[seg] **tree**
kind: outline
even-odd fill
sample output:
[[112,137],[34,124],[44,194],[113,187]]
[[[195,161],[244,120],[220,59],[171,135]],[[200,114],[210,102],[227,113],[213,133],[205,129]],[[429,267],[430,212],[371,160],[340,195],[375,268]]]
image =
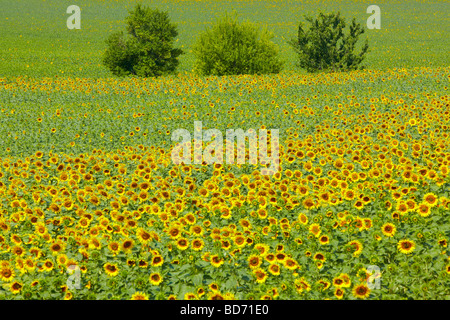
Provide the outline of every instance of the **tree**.
[[154,9],[143,7],[138,3],[134,10],[129,12],[130,15],[126,18],[127,26],[127,33],[126,37],[123,32],[118,32],[113,34],[106,40],[107,48],[103,60],[103,64],[111,70],[114,75],[121,76],[133,75],[144,77],[155,77],[167,74],[173,73],[179,64],[178,57],[184,52],[178,48],[174,48],[174,43],[178,33],[175,25],[169,21],[168,13]]
[[227,15],[218,19],[215,24],[200,35],[193,47],[193,52],[196,57],[194,68],[197,72],[203,75],[216,75],[220,76],[225,75],[279,73],[284,63],[278,59],[278,48],[271,40],[274,36],[265,29],[261,32],[257,26],[249,22],[239,23],[235,15],[233,18]]
[[333,13],[327,14],[320,13],[318,18],[304,17],[310,24],[309,30],[305,31],[303,23],[300,23],[298,29],[298,37],[289,42],[297,53],[299,58],[299,66],[305,69],[309,72],[324,71],[344,71],[355,70],[365,68],[360,64],[364,59],[369,47],[367,38],[364,45],[359,53],[355,53],[355,46],[360,35],[364,33],[364,29],[358,24],[354,17],[349,27],[349,33],[345,35],[343,30],[346,26],[345,19],[341,17],[339,11],[337,14]]

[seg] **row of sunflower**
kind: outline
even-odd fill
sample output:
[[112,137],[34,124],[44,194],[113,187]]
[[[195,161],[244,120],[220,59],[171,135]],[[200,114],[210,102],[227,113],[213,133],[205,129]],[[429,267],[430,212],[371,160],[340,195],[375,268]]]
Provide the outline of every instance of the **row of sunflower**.
[[[84,115],[84,106],[60,105],[48,117],[39,112],[29,118],[8,104],[1,116],[15,125],[5,126],[5,154],[0,160],[0,297],[4,299],[373,299],[443,298],[449,296],[450,263],[448,254],[449,170],[449,100],[447,95],[427,92],[391,93],[335,95],[341,102],[330,100],[325,109],[313,108],[314,101],[328,98],[318,92],[300,99],[294,89],[303,84],[308,90],[322,80],[330,89],[336,78],[292,78],[293,80],[261,77],[213,78],[206,80],[207,84],[216,83],[214,91],[196,79],[190,79],[201,92],[202,107],[191,106],[189,94],[177,112],[173,97],[184,90],[168,92],[177,85],[161,83],[156,95],[163,111],[158,119],[153,104],[143,102],[140,107],[113,106],[111,112],[100,102],[101,114],[138,113],[142,116],[124,118],[109,126],[94,113]],[[275,128],[267,123],[270,115],[277,121],[295,125],[280,127],[280,170],[272,175],[263,175],[262,164],[173,164],[170,144],[162,144],[183,118],[202,121],[201,114],[222,129],[227,127],[230,119],[239,120],[251,118],[253,128]],[[121,140],[122,131],[102,145],[103,136],[85,143],[94,145],[88,151],[76,153],[69,144],[50,138],[60,131],[73,133],[71,125],[80,121],[80,140],[92,128],[86,127],[83,119],[96,119],[98,128],[111,134],[128,126],[136,135]],[[241,92],[251,90],[272,94],[279,84],[288,95],[272,98],[264,110],[251,100],[244,105],[237,103],[232,111],[221,117],[214,103],[220,106],[224,100],[247,99]],[[27,79],[3,85],[1,95],[7,92],[19,96],[22,90],[39,90],[56,99],[67,95],[46,90],[52,79],[38,85]],[[143,130],[137,123],[150,115],[152,121],[164,121],[167,128],[151,133],[161,138],[146,144],[132,143]],[[129,80],[124,95],[141,92],[152,85],[144,80]],[[362,83],[373,75],[365,71],[336,76],[342,81]],[[427,85],[441,78],[444,71],[421,71],[417,76]],[[413,83],[404,72],[398,72],[391,83]],[[69,89],[72,79],[57,80],[69,90],[85,90],[84,80],[77,82],[79,89]],[[122,87],[108,80],[103,90]],[[37,139],[36,145],[27,134],[34,128]],[[21,120],[36,123],[28,129],[21,126]],[[24,146],[33,152],[21,154],[17,151]],[[61,125],[53,133],[50,120]],[[310,99],[302,107],[293,101]],[[381,271],[374,274],[374,265]]]

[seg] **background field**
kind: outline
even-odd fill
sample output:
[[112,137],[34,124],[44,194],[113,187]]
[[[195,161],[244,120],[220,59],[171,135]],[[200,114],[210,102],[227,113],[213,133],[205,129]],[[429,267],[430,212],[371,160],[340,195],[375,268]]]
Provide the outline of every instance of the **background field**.
[[[65,23],[69,16],[66,12],[67,6],[76,4],[72,1],[40,0],[20,0],[12,2],[3,0],[0,3],[0,30],[2,30],[0,41],[0,76],[47,76],[108,77],[112,75],[100,64],[101,56],[105,49],[104,41],[111,32],[125,29],[124,18],[137,1],[90,1],[86,0],[76,1],[81,10],[81,30],[68,30]],[[267,26],[275,35],[274,41],[279,44],[282,56],[286,61],[286,71],[293,70],[295,57],[292,49],[287,45],[286,40],[296,35],[298,24],[303,18],[303,14],[316,14],[320,9],[326,12],[339,11],[349,20],[354,17],[365,27],[368,16],[366,9],[374,1],[263,1],[219,1],[215,0],[197,1],[161,1],[141,2],[168,11],[173,22],[177,23],[179,28],[179,44],[187,53],[181,57],[180,73],[190,72],[193,64],[193,56],[190,49],[196,35],[210,25],[217,14],[236,10],[240,17]],[[369,37],[371,51],[365,63],[369,69],[381,69],[399,67],[434,66],[448,66],[450,59],[448,52],[450,26],[448,21],[449,1],[380,1],[375,3],[381,8],[381,30],[369,30],[361,37]]]

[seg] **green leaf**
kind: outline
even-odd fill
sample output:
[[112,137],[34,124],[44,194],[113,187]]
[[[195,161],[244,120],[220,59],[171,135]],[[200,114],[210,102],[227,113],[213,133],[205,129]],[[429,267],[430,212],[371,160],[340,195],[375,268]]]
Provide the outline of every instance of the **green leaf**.
[[193,283],[195,286],[199,286],[202,285],[203,277],[203,273],[199,273],[195,275],[192,278]]

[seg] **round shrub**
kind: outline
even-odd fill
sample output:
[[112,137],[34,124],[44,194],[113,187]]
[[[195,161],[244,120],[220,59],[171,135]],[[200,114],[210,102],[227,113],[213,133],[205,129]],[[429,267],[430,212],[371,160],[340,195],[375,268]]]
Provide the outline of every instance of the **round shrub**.
[[103,64],[109,68],[114,75],[121,76],[132,75],[146,77],[155,77],[174,72],[179,64],[178,57],[183,51],[177,48],[173,48],[175,39],[178,34],[176,26],[170,22],[167,12],[163,12],[156,9],[147,8],[138,4],[126,19],[127,23],[127,36],[122,32],[118,32],[111,35],[107,40],[107,48],[103,60]]

